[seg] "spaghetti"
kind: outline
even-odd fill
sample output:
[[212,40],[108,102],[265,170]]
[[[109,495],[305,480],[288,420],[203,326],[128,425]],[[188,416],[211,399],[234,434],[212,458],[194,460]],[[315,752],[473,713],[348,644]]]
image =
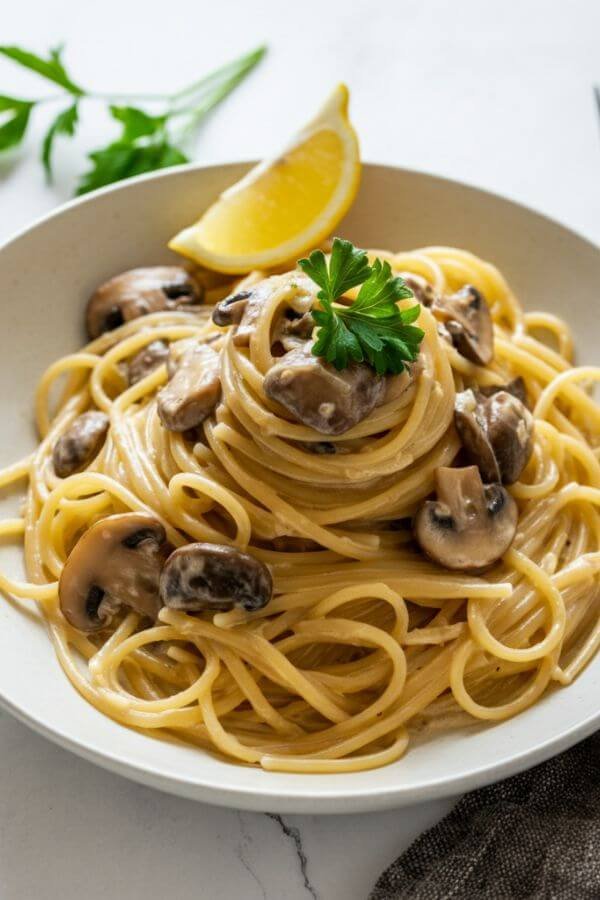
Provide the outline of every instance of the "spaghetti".
[[[55,362],[43,375],[35,402],[41,442],[31,456],[0,473],[0,486],[28,479],[23,516],[0,523],[0,534],[23,540],[28,583],[0,575],[1,590],[40,603],[61,667],[80,694],[102,712],[125,725],[156,734],[166,733],[241,763],[294,772],[348,772],[380,766],[400,758],[414,734],[474,721],[506,719],[534,703],[554,682],[569,685],[600,645],[600,411],[590,395],[600,369],[572,366],[573,343],[566,325],[550,314],[524,312],[495,267],[460,249],[432,247],[408,253],[376,252],[398,272],[420,275],[441,295],[471,283],[487,298],[494,324],[494,358],[488,366],[474,365],[441,337],[431,312],[423,307],[418,325],[424,330],[419,372],[404,394],[383,403],[345,434],[327,436],[335,452],[311,453],[317,432],[288,416],[263,390],[264,376],[273,364],[272,337],[277,315],[298,289],[293,279],[281,278],[261,307],[248,348],[235,345],[231,333],[212,324],[210,303],[222,298],[231,286],[211,287],[206,308],[149,313],[101,335],[82,350]],[[260,610],[192,614],[164,607],[152,626],[133,611],[121,614],[112,629],[86,635],[74,629],[60,614],[57,582],[76,539],[102,517],[130,511],[149,512],[161,522],[174,548],[196,540],[236,546],[269,566],[275,584],[273,601]],[[453,422],[455,392],[504,383],[518,376],[524,380],[535,422],[533,453],[524,471],[509,489],[519,508],[517,535],[500,562],[482,576],[446,570],[428,560],[414,545],[407,523],[434,487],[435,470],[454,463],[461,446]],[[174,343],[191,337],[220,353],[222,399],[194,439],[162,427],[155,397],[168,378],[164,363],[129,387],[123,378],[121,365],[154,341]],[[105,412],[111,424],[101,451],[84,471],[59,479],[52,466],[52,447],[73,420],[89,408]],[[265,276],[253,272],[237,288],[249,287]]]

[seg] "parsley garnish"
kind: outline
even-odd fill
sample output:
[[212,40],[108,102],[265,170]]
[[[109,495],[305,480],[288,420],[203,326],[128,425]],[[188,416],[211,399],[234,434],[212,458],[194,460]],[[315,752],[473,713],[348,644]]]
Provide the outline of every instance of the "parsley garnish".
[[[174,94],[145,95],[137,99],[159,105],[159,114],[151,114],[134,106],[124,105],[109,105],[110,114],[121,126],[121,135],[107,145],[87,154],[92,166],[80,179],[77,190],[80,194],[135,175],[187,162],[186,148],[191,134],[208,113],[237,86],[263,57],[266,48],[262,47],[223,66]],[[41,158],[48,180],[52,180],[52,158],[55,140],[58,136],[73,137],[77,129],[80,105],[87,101],[102,102],[123,101],[132,97],[108,97],[83,88],[68,73],[62,58],[63,47],[51,49],[47,58],[15,46],[0,46],[1,54],[61,88],[62,93],[35,100],[27,100],[0,95],[0,152],[14,148],[22,142],[33,110],[43,104],[67,100],[68,104],[53,119],[43,140]]]
[[[420,305],[416,304],[407,309],[399,309],[397,301],[415,296],[401,277],[393,275],[389,263],[378,259],[370,265],[365,251],[356,248],[348,241],[335,237],[329,261],[321,250],[314,250],[309,257],[298,261],[298,265],[320,288],[317,295],[323,308],[311,311],[318,328],[316,341],[312,349],[314,355],[323,357],[338,370],[347,368],[350,363],[367,361],[379,375],[402,372],[406,363],[416,360],[424,334],[423,330],[413,325],[420,313]],[[357,285],[361,285],[357,298],[349,307],[335,303],[341,296]]]

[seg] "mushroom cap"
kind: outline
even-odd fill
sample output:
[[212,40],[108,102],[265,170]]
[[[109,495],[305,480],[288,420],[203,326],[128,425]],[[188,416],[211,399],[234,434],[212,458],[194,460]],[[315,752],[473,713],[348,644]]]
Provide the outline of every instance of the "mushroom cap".
[[311,343],[290,351],[276,361],[265,377],[263,387],[267,396],[279,403],[293,415],[295,419],[323,434],[342,434],[367,417],[385,394],[387,383],[385,378],[377,375],[369,365],[362,363],[354,363],[340,371],[319,357],[311,354]]
[[518,509],[514,500],[502,485],[496,483],[484,486],[477,466],[461,468],[440,467],[436,471],[437,499],[425,502],[418,511],[414,524],[414,534],[421,548],[430,559],[451,570],[482,571],[497,562],[510,546],[516,532],[518,516]]
[[166,361],[169,353],[169,346],[164,340],[155,340],[148,344],[135,354],[128,363],[127,370],[128,382],[130,386],[136,383],[144,378]]
[[184,268],[177,266],[157,266],[130,270],[113,277],[98,287],[88,301],[86,315],[86,325],[89,337],[93,339],[106,331],[112,330],[126,322],[147,314],[200,302],[201,296],[200,288],[192,277]]
[[184,432],[196,427],[212,412],[219,400],[221,393],[221,375],[220,355],[209,346],[193,341],[190,347],[184,348],[179,358],[170,357],[166,367],[173,373],[169,381],[157,394],[157,413],[164,427],[171,431]]
[[215,305],[212,314],[212,319],[215,324],[222,327],[238,324],[241,320],[249,299],[252,295],[252,290],[242,290],[226,297]]
[[146,513],[127,513],[109,516],[98,521],[81,536],[69,554],[59,579],[59,602],[62,613],[72,626],[83,632],[94,632],[107,627],[120,607],[127,606],[144,616],[155,619],[161,606],[158,587],[161,567],[169,551],[164,528],[156,518]]
[[58,477],[65,478],[80,470],[90,463],[100,450],[105,440],[109,425],[109,418],[104,412],[93,410],[82,414],[75,418],[67,429],[56,442],[53,448],[52,458],[54,471]]
[[272,338],[272,351],[281,345],[282,353],[301,347],[311,338],[315,326],[315,322],[310,312],[299,313],[289,306],[276,325]]
[[413,386],[424,368],[421,355],[414,361],[404,363],[403,371],[397,374],[389,374],[385,376],[386,382],[386,388],[385,393],[381,399],[377,403],[378,406],[398,400]]
[[470,460],[478,466],[484,481],[499,481],[510,484],[516,481],[529,460],[533,449],[533,438],[534,422],[533,417],[522,401],[507,391],[499,390],[487,397],[468,390],[457,395],[455,406],[455,424],[464,447]]
[[160,597],[166,607],[193,612],[205,610],[229,610],[237,606],[250,612],[264,607],[272,598],[273,586],[271,574],[266,565],[254,557],[231,546],[199,542],[180,547],[171,554],[165,564],[160,577]]
[[313,540],[299,536],[289,535],[281,535],[270,540],[270,547],[277,552],[293,553],[295,552],[304,553],[319,551],[323,549],[319,543]]
[[487,430],[487,423],[482,405],[473,390],[469,389],[456,395],[454,419],[457,432],[468,457],[469,461],[477,465],[480,471],[482,478],[486,483],[501,481],[499,466]]
[[400,274],[406,284],[413,293],[415,299],[425,307],[431,307],[433,303],[437,298],[437,294],[435,289],[424,277],[412,272],[401,272]]
[[482,386],[477,387],[478,393],[486,397],[490,397],[502,391],[509,393],[521,401],[527,407],[527,397],[525,381],[522,376],[517,376],[509,382],[505,384]]
[[[254,284],[250,288],[239,291],[225,298],[216,305],[212,314],[213,322],[220,326],[237,325],[232,340],[236,346],[245,347],[249,346],[250,340],[256,329],[260,315],[270,299],[277,291],[279,300],[285,307],[283,315],[288,312],[295,313],[300,317],[312,308],[315,298],[315,284],[301,272],[293,271],[278,275],[270,276]],[[300,328],[306,332],[313,328],[315,323],[307,318]],[[276,333],[274,341],[279,339]]]
[[493,325],[490,312],[484,297],[473,285],[466,285],[455,294],[436,298],[431,307],[432,311],[443,324],[455,347],[462,356],[479,365],[486,365],[493,359]]

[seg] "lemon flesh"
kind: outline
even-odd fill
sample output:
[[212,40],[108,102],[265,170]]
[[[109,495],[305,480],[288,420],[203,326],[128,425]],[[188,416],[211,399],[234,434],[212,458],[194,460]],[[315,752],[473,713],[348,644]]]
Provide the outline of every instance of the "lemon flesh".
[[354,199],[360,178],[360,163],[356,136],[347,116],[348,94],[346,87],[340,84],[317,117],[305,127],[281,155],[255,167],[239,182],[223,193],[195,224],[179,233],[169,244],[171,248],[205,266],[223,272],[238,273],[277,265],[303,253],[331,233]]

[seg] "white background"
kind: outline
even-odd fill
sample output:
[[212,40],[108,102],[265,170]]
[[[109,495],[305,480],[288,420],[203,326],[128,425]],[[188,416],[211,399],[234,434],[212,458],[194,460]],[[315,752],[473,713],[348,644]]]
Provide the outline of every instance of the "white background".
[[[40,51],[63,40],[67,42],[66,58],[75,80],[96,91],[170,92],[188,83],[213,67],[266,40],[270,53],[262,65],[200,131],[194,156],[208,162],[270,155],[308,117],[336,81],[345,80],[352,90],[352,117],[360,134],[363,158],[435,172],[491,189],[536,207],[595,240],[600,240],[600,145],[592,85],[600,76],[600,4],[595,0],[453,0],[325,0],[291,3],[284,0],[180,0],[176,3],[118,0],[4,0],[0,40]],[[220,810],[163,795],[104,772],[37,737],[6,714],[0,716],[0,900],[127,898],[238,898],[352,900],[365,897],[381,869],[419,833],[452,806],[450,802],[431,803],[392,813],[352,817],[286,816],[284,823],[261,815]],[[85,163],[83,154],[115,134],[99,106],[86,105],[80,138],[57,146],[57,183],[46,187],[36,156],[50,106],[36,114],[23,154],[0,162],[0,241],[67,198]],[[55,92],[35,77],[0,59],[0,92],[30,98]],[[298,841],[306,858],[306,879],[301,870]]]

